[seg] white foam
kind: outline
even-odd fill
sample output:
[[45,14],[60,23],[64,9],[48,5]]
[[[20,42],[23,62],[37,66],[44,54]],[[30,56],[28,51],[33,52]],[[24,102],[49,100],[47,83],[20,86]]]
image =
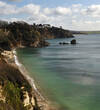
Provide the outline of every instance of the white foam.
[[17,66],[21,66],[21,64],[20,64],[16,55],[16,51],[14,49],[13,51],[15,63]]
[[29,82],[34,90],[37,92],[40,97],[44,100],[44,98],[40,93],[36,87],[35,83],[34,82],[33,78],[32,78],[28,75],[24,73],[28,73],[27,72],[24,66],[19,62],[16,51],[14,49],[13,51],[15,63],[19,68],[21,72]]

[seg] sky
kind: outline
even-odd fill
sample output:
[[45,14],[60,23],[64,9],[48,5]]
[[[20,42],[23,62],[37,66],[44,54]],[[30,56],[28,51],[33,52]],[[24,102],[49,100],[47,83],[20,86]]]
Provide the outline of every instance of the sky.
[[64,29],[75,30],[100,30],[100,0],[0,0],[0,20],[5,20],[10,22],[17,21],[24,21],[29,23],[30,24],[36,23],[41,24],[39,23],[46,24],[51,24],[51,25],[60,27],[61,25]]

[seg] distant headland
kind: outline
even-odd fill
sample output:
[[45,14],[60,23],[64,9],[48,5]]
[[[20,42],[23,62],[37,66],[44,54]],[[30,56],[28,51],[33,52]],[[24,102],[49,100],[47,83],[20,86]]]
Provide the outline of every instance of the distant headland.
[[70,38],[74,37],[72,33],[68,30],[62,29],[62,27],[55,27],[48,24],[38,24],[32,23],[34,24],[30,25],[27,23],[22,21],[14,22],[9,23],[5,21],[1,21],[0,24],[0,47],[4,49],[9,49],[7,50],[17,47],[25,47],[23,46],[36,47],[34,48],[39,47],[47,46],[50,44],[44,40],[47,40],[45,39],[61,38]]

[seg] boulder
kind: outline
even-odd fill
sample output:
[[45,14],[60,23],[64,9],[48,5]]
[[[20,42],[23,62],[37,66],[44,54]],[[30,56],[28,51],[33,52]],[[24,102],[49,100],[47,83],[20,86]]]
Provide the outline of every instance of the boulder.
[[73,41],[72,39],[70,43],[72,44],[76,44],[76,39],[73,39]]

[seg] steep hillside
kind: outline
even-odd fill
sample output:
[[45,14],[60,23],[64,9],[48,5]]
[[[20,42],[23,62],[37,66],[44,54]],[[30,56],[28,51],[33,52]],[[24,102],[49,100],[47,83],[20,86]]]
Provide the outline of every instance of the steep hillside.
[[46,39],[57,38],[67,38],[74,37],[70,31],[62,29],[62,28],[53,27],[49,26],[39,25],[33,24],[35,25],[30,25],[24,22],[15,22],[8,24],[4,24],[0,25],[0,47],[4,49],[8,49],[8,50],[15,47],[21,47],[25,46],[36,47],[34,48],[39,47],[47,46],[50,44],[44,40]]
[[[40,108],[35,104],[37,103],[35,99],[34,98],[35,97],[33,93],[32,95],[32,89],[29,83],[28,82],[16,67],[9,64],[2,58],[4,57],[0,57],[0,110],[40,110]],[[32,103],[33,98],[35,100]]]

